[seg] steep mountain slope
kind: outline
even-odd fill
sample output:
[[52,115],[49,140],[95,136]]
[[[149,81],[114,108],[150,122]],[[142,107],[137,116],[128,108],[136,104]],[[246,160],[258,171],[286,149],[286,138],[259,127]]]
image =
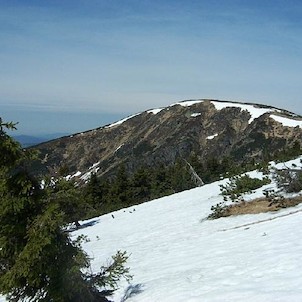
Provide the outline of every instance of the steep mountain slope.
[[63,166],[67,173],[81,175],[85,180],[91,171],[97,172],[99,175],[112,174],[121,163],[125,163],[127,170],[132,171],[142,164],[152,166],[160,163],[169,164],[173,163],[177,157],[187,158],[193,153],[203,160],[214,157],[231,156],[238,162],[254,158],[256,160],[274,152],[293,145],[296,141],[302,144],[302,117],[281,109],[262,105],[211,100],[191,100],[177,103],[165,108],[150,110],[132,116],[107,126],[54,140],[37,146],[43,161],[34,168],[40,172],[55,171]]

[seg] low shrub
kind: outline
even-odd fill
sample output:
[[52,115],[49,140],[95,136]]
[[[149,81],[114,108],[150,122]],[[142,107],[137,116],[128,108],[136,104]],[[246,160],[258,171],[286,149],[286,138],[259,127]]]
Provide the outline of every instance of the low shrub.
[[285,191],[285,192],[290,193],[296,193],[301,191],[302,189],[302,170],[290,169],[287,169],[283,170],[275,170],[274,173],[274,178],[277,183],[277,186]]
[[250,193],[254,190],[261,187],[266,184],[270,183],[271,182],[269,178],[268,177],[262,178],[264,179],[252,178],[246,174],[242,176],[235,176],[230,178],[229,182],[225,185],[220,185],[221,193],[224,197],[224,200],[238,201],[242,200],[242,194],[245,193]]
[[211,211],[212,211],[208,216],[207,218],[211,220],[216,219],[217,219],[224,216],[228,207],[224,202],[221,202],[211,207]]

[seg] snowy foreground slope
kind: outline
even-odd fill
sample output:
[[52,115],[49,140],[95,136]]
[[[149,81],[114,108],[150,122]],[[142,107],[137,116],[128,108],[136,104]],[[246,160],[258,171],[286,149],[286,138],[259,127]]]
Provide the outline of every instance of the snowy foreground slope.
[[[112,298],[113,301],[171,302],[184,301],[253,301],[285,301],[298,302],[302,301],[302,279],[301,266],[302,244],[302,205],[271,213],[236,216],[209,221],[205,219],[210,212],[211,206],[221,201],[219,185],[227,180],[221,181],[159,199],[137,206],[114,212],[114,218],[109,214],[82,223],[92,225],[71,233],[75,236],[86,234],[91,241],[84,244],[84,248],[93,259],[92,270],[97,270],[118,250],[125,250],[130,256],[127,263],[134,277],[130,285],[122,280],[119,289]],[[246,196],[246,199],[262,196],[262,188],[250,196]],[[261,177],[261,173],[251,172],[251,177]],[[297,166],[301,165],[300,161],[296,161]]]
[[[94,219],[94,225],[75,232],[74,235],[85,234],[92,240],[85,244],[84,249],[94,258],[92,270],[97,270],[99,266],[119,249],[127,251],[130,256],[128,264],[134,277],[130,285],[122,282],[121,287],[113,297],[113,301],[125,301],[125,292],[131,292],[131,288],[140,288],[140,292],[129,297],[126,301],[174,301],[298,301],[302,301],[302,279],[301,266],[302,244],[302,205],[271,213],[223,218],[211,221],[204,220],[210,212],[210,207],[222,200],[219,187],[225,180],[166,197],[144,204],[115,212],[113,219],[111,214]],[[262,196],[262,189],[247,198]],[[256,176],[257,172],[252,172],[252,177]]]

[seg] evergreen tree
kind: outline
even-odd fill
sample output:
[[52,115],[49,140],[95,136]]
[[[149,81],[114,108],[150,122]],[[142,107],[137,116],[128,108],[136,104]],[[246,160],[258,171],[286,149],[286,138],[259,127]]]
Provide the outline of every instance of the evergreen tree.
[[90,204],[91,204],[94,209],[99,210],[103,208],[105,203],[108,202],[109,198],[109,192],[110,182],[107,180],[98,178],[96,174],[92,173],[88,182],[84,189],[84,193]]
[[171,168],[171,185],[174,191],[174,192],[178,192],[189,189],[194,187],[194,185],[191,179],[191,177],[186,163],[185,160],[177,159],[175,163]]
[[141,167],[134,173],[132,178],[131,181],[131,195],[133,200],[137,203],[143,202],[149,200],[151,195],[151,176],[149,172],[148,174],[148,169]]
[[93,213],[93,209],[86,199],[83,193],[76,185],[72,180],[67,181],[65,178],[60,178],[55,180],[51,179],[48,183],[45,184],[45,191],[48,191],[47,200],[48,198],[48,203],[55,203],[62,212],[64,212],[64,218],[65,222],[70,223],[74,222],[78,228],[80,226],[78,221],[87,218],[90,213]]
[[112,189],[111,193],[113,198],[112,197],[112,201],[118,204],[126,206],[130,201],[129,190],[130,184],[126,170],[126,168],[124,164],[123,163],[118,170],[116,178],[112,185]]
[[13,123],[3,123],[0,118],[0,250],[0,294],[7,295],[8,301],[22,301],[26,300],[33,301],[73,302],[108,301],[105,296],[109,293],[103,289],[115,289],[119,278],[123,276],[129,279],[128,268],[123,267],[128,257],[124,253],[118,252],[109,267],[102,267],[100,273],[94,274],[87,270],[89,266],[89,258],[81,248],[80,241],[72,242],[68,233],[64,231],[63,226],[71,219],[64,213],[61,201],[57,200],[58,192],[42,189],[37,181],[26,170],[27,164],[34,156],[22,149],[4,130],[14,128]]
[[174,193],[171,184],[171,177],[169,177],[168,169],[163,165],[165,164],[162,164],[155,168],[154,169],[152,180],[152,198],[156,198]]

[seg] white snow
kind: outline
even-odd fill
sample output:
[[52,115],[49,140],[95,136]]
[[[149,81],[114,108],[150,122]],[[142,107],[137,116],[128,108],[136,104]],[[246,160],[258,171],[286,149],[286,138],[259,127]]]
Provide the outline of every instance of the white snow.
[[164,108],[160,108],[156,109],[152,109],[147,111],[147,113],[153,113],[155,115],[162,111]]
[[91,167],[90,166],[87,172],[83,174],[80,178],[85,181],[87,182],[90,178],[92,173],[97,173],[97,172],[100,168],[99,166],[100,162],[96,162],[98,163],[94,163]]
[[100,168],[98,167],[93,170],[91,170],[87,172],[81,176],[81,179],[85,181],[86,184],[90,178],[92,173],[97,173],[97,172]]
[[71,178],[80,176],[82,173],[79,171],[77,171],[73,176],[72,174]]
[[[188,301],[228,301],[233,302],[238,301],[302,301],[302,275],[300,269],[302,249],[301,235],[302,205],[277,212],[229,217],[211,221],[205,220],[210,211],[211,206],[223,200],[218,186],[228,180],[217,182],[126,209],[114,212],[114,219],[108,214],[95,219],[96,225],[74,232],[74,236],[81,234],[87,235],[92,240],[84,245],[84,249],[94,258],[91,269],[96,270],[119,249],[127,251],[130,256],[128,264],[134,277],[131,286],[141,285],[141,292],[127,299],[128,302],[142,301],[146,302],[161,301],[167,302]],[[129,285],[123,281],[120,288],[113,297],[113,301],[122,301],[123,296]],[[262,196],[262,188],[253,193],[253,198]],[[253,177],[262,177],[261,173],[254,171],[249,174]],[[294,162],[299,163],[300,158]]]
[[171,107],[176,105],[180,105],[184,107],[188,107],[198,103],[204,102],[204,100],[191,100],[187,101],[184,101],[175,103],[170,106]]
[[191,114],[191,117],[196,117],[201,115],[201,113],[195,113]]
[[272,168],[281,169],[285,169],[290,167],[291,166],[296,166],[298,170],[299,169],[302,169],[302,156],[299,157],[294,160],[291,160],[284,163],[283,162],[279,163],[274,163],[276,162],[272,161],[269,163]]
[[215,134],[207,137],[206,139],[211,140],[215,138],[217,135],[218,137],[218,133]]
[[[215,220],[205,220],[212,206],[223,200],[218,185],[227,183],[227,179],[162,198],[144,204],[113,212],[114,218],[109,214],[86,221],[95,223],[72,233],[74,237],[84,233],[91,240],[82,246],[93,259],[91,270],[96,271],[118,250],[125,250],[130,256],[127,263],[134,277],[130,285],[125,281],[121,281],[120,286],[112,298],[115,302],[125,301],[125,292],[129,292],[131,287],[137,286],[142,291],[127,298],[127,302],[152,302],[156,301],[171,302],[225,302],[265,302],[269,301],[296,302],[302,301],[302,279],[301,268],[302,242],[302,205],[276,212],[228,217]],[[285,164],[276,164],[272,162],[271,166],[280,168],[294,164],[301,166],[301,157]],[[258,189],[246,198],[262,196],[262,189]],[[262,173],[253,171],[248,174],[252,177],[263,177]]]
[[302,128],[302,121],[300,120],[296,120],[288,118],[275,115],[274,116],[273,114],[269,116],[274,119],[276,121],[282,124],[284,125],[282,126],[293,127],[298,127]]
[[125,145],[123,144],[122,144],[116,148],[115,152],[116,152]]
[[234,107],[241,108],[241,110],[246,110],[250,113],[251,117],[249,121],[249,125],[255,119],[268,112],[274,111],[277,109],[263,108],[259,108],[252,105],[240,104],[239,103],[223,102],[211,101],[211,102],[215,107],[218,110],[229,107]]
[[137,114],[132,115],[116,122],[109,125],[104,128],[111,128],[115,126],[119,125],[132,118],[140,114],[141,113],[137,113]]
[[[221,110],[225,108],[232,107],[241,108],[241,110],[247,110],[250,114],[251,116],[249,120],[249,124],[251,123],[257,118],[261,116],[266,113],[271,112],[280,111],[279,109],[271,108],[260,108],[255,105],[250,104],[245,104],[229,102],[217,101],[209,101],[215,106],[216,110]],[[299,121],[287,118],[281,117],[275,115],[271,115],[272,118],[281,123],[285,126],[294,127],[298,126],[302,128],[302,121]],[[179,102],[171,105],[170,107],[176,105],[180,105],[184,107],[188,107],[198,103],[204,102],[204,100],[188,100],[190,101]],[[201,114],[199,113],[194,113],[190,116],[195,117]]]
[[72,175],[71,174],[66,176],[65,179],[68,180],[72,179],[72,178],[80,176],[82,173],[83,172],[78,171]]
[[[217,110],[220,110],[229,107],[234,107],[241,108],[241,110],[246,110],[250,113],[251,117],[248,123],[252,123],[253,120],[268,112],[281,111],[274,108],[259,108],[255,105],[251,105],[238,103],[234,103],[229,101],[209,101],[214,105]],[[293,125],[297,125],[302,127],[302,121],[298,121],[280,117],[279,116],[271,115],[271,117],[285,125],[290,125],[290,127],[296,127]],[[175,103],[169,106],[170,107],[178,105],[185,107],[189,107],[195,104],[201,103],[206,100],[199,99],[198,100],[194,100],[182,101]],[[105,127],[106,128],[111,128],[120,125],[126,121],[142,113],[138,113],[120,120]],[[169,110],[168,106],[167,108],[161,108],[151,109],[146,112],[151,113],[155,115],[165,109]],[[200,115],[200,113],[193,113],[190,117],[196,117]]]

